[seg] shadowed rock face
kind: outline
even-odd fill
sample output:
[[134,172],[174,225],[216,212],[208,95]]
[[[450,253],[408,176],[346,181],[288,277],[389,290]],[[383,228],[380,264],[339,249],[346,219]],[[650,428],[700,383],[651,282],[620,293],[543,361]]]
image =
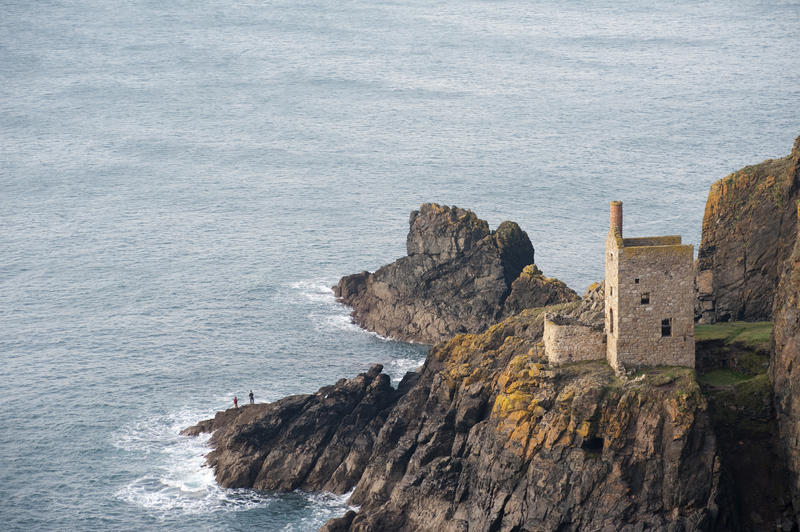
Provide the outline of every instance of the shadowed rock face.
[[458,333],[481,331],[499,319],[525,308],[575,300],[578,296],[560,281],[547,279],[535,268],[522,277],[524,268],[533,263],[534,249],[526,233],[514,222],[502,222],[495,232],[490,230],[487,222],[479,218],[470,210],[424,203],[419,210],[411,213],[406,256],[372,273],[364,272],[342,278],[334,289],[336,297],[353,308],[352,317],[357,324],[372,331],[401,340],[432,344],[446,339]]
[[747,167],[714,183],[709,193],[703,221],[702,241],[698,253],[696,285],[698,290],[696,313],[707,322],[737,320],[769,320],[772,316],[773,301],[782,265],[791,252],[796,224],[795,202],[800,194],[800,136],[789,156]]
[[[409,374],[394,392],[378,366],[350,381],[343,380],[312,395],[290,397],[247,414],[227,411],[189,431],[215,430],[209,460],[222,486],[252,486],[258,488],[328,490],[343,493],[355,487],[350,503],[360,505],[360,511],[329,522],[324,530],[638,530],[644,527],[680,530],[706,530],[714,514],[718,480],[715,445],[704,400],[690,370],[679,368],[630,381],[619,381],[603,360],[552,368],[546,365],[541,340],[544,309],[528,309],[478,334],[460,335],[433,348],[419,374]],[[581,301],[559,305],[561,313],[587,323],[603,322],[603,289],[597,285]]]
[[791,471],[793,490],[792,495],[796,521],[800,523],[800,239],[796,238],[791,256],[783,265],[774,305],[773,354],[769,371],[772,384],[782,446]]

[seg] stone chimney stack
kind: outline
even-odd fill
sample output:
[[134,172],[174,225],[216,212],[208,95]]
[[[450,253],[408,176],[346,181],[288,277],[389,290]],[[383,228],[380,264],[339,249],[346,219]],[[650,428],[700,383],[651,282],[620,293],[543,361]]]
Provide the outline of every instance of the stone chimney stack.
[[622,211],[622,201],[610,201],[610,229],[612,232],[616,229],[620,236],[622,235],[623,212]]

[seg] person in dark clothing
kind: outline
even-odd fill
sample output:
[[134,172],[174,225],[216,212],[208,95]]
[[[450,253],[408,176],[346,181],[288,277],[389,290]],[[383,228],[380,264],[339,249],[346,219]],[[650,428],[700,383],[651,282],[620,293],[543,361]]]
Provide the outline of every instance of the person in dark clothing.
[[254,395],[252,390],[251,389],[249,394],[250,404],[254,404]]
[[238,399],[235,395],[233,399],[235,409],[236,408],[238,408]]

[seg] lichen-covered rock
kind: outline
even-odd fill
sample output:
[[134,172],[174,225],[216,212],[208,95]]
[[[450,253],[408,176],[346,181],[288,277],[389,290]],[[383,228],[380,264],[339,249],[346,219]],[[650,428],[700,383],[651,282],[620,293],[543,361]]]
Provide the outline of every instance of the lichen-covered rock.
[[[361,507],[357,513],[327,522],[324,531],[409,530],[641,530],[645,528],[677,530],[707,530],[715,515],[719,476],[715,443],[704,401],[691,370],[683,368],[651,369],[643,377],[619,380],[603,360],[553,367],[546,365],[541,342],[544,312],[554,312],[589,323],[603,322],[602,285],[594,285],[582,300],[539,309],[528,309],[477,334],[461,334],[433,348],[420,372],[406,377],[394,396],[376,370],[313,395],[287,398],[264,411],[261,419],[216,426],[209,460],[223,485],[250,485],[256,488],[329,490],[342,493],[355,486],[350,502]],[[360,444],[353,443],[362,433],[367,440]],[[325,474],[311,474],[321,467]]]
[[518,277],[511,284],[511,292],[504,302],[503,316],[510,316],[518,313],[527,308],[541,307],[565,302],[578,300],[579,296],[563,282],[557,279],[545,277],[534,263],[525,267]]
[[[690,369],[653,370],[646,378],[624,382],[617,379],[605,362],[598,361],[553,368],[546,365],[541,344],[542,310],[527,310],[476,335],[462,335],[432,349],[417,385],[393,408],[376,441],[370,461],[350,500],[362,507],[346,530],[632,530],[652,527],[656,529],[695,530],[707,529],[714,516],[718,477],[714,439],[703,398]],[[576,302],[561,306],[564,315],[590,317],[586,308]],[[595,319],[602,320],[602,308]]]
[[701,245],[698,252],[696,285],[698,294],[695,313],[707,322],[737,320],[769,320],[772,316],[773,301],[781,266],[791,252],[796,222],[795,201],[800,194],[800,137],[797,137],[791,154],[786,157],[746,167],[714,183],[710,189],[704,215]]
[[514,222],[504,222],[493,232],[486,221],[480,219],[470,210],[424,203],[419,210],[411,213],[406,256],[371,273],[364,272],[344,277],[333,290],[337,298],[353,308],[352,317],[357,324],[372,331],[401,340],[432,344],[442,341],[458,333],[479,332],[502,317],[528,307],[576,299],[576,295],[559,281],[546,279],[540,272],[522,276],[510,305],[504,306],[513,286],[525,267],[533,263],[534,249],[526,233]]

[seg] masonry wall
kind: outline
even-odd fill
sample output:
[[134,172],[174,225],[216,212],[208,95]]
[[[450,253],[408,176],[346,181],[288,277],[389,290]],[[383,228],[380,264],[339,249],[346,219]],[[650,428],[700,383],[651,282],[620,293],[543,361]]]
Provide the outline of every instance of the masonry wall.
[[[626,368],[650,365],[672,365],[694,367],[694,347],[693,248],[687,245],[625,246],[618,250],[618,272],[615,280],[616,288],[618,316],[614,339],[614,357],[609,350],[609,363],[617,369],[620,364]],[[662,336],[662,322],[665,318],[670,320],[671,336]],[[646,293],[650,302],[642,304],[642,297]]]
[[607,358],[612,368],[617,368],[617,341],[619,329],[619,281],[618,277],[619,249],[622,244],[622,238],[618,232],[611,230],[608,234],[606,242],[605,271],[605,330],[607,342]]
[[550,363],[554,365],[580,361],[602,359],[606,356],[603,331],[585,325],[577,324],[559,325],[546,318],[544,325],[544,331],[543,338],[545,346],[545,353]]

